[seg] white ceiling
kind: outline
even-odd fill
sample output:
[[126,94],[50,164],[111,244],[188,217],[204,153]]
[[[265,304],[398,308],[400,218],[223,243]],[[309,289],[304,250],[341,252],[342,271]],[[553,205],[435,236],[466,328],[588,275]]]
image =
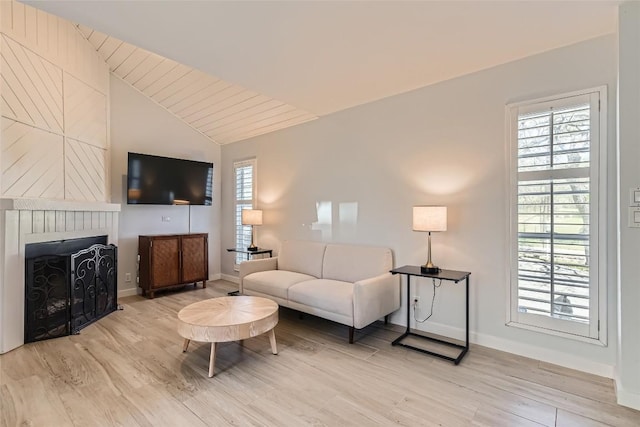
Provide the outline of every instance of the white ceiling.
[[536,1],[341,1],[90,1],[28,0],[24,2],[192,67],[219,78],[319,116],[417,88],[615,31],[618,1],[592,0]]

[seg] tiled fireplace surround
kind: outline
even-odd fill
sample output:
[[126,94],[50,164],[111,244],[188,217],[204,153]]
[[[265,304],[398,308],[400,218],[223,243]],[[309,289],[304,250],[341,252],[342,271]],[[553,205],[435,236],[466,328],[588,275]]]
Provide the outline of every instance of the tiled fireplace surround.
[[108,243],[118,244],[118,214],[121,205],[98,202],[75,202],[38,199],[1,199],[0,200],[0,355],[24,344],[25,254],[25,244],[94,236],[108,235]]

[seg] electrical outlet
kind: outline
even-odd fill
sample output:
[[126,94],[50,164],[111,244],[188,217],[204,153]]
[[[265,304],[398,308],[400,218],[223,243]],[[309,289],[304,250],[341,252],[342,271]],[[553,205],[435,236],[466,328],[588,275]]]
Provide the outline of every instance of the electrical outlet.
[[125,282],[131,282],[131,273],[125,273]]
[[171,217],[169,216],[162,216],[162,222],[169,222],[171,221]]
[[419,306],[420,296],[415,295],[414,297],[413,295],[413,307],[417,309]]

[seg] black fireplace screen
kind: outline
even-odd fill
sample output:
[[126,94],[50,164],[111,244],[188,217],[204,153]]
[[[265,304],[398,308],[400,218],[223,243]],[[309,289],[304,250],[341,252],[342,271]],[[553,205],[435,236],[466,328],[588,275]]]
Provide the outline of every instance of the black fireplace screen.
[[27,259],[26,266],[25,331],[25,342],[31,342],[73,334],[95,321],[116,310],[117,282],[117,247],[113,245],[96,244],[71,254],[45,255]]

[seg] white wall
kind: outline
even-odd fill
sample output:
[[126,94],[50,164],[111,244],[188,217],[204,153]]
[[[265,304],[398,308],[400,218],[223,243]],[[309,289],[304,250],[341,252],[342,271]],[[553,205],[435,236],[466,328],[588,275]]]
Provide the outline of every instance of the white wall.
[[[220,146],[200,134],[117,77],[111,76],[111,126],[112,202],[122,204],[122,210],[120,215],[118,280],[120,295],[135,294],[137,286],[135,282],[138,234],[164,234],[194,232],[209,232],[209,272],[210,278],[220,277],[220,236],[219,232],[220,210]],[[189,231],[189,206],[160,206],[126,205],[127,152],[134,152],[208,162],[214,162],[214,198],[212,206],[191,206],[191,226]],[[133,279],[130,283],[125,282],[125,273],[131,273]],[[170,216],[170,222],[162,222],[162,216]]]
[[[448,231],[433,235],[433,259],[441,267],[471,272],[471,329],[474,342],[612,377],[615,360],[615,259],[609,259],[609,347],[603,347],[505,326],[507,291],[506,261],[509,249],[506,245],[507,222],[506,211],[505,104],[512,102],[602,85],[609,86],[609,207],[615,210],[615,118],[616,52],[615,37],[610,35],[531,57],[330,115],[310,123],[223,147],[223,182],[222,243],[224,248],[234,246],[232,161],[254,156],[258,159],[258,207],[264,210],[265,225],[256,229],[259,246],[276,248],[281,240],[295,238],[389,246],[395,252],[395,266],[424,263],[426,256],[426,234],[411,231],[411,206],[419,204],[442,204],[448,206]],[[424,330],[435,324],[434,330],[461,337],[464,324],[464,288],[447,283],[438,291],[434,317],[416,328]],[[332,225],[316,225],[316,202],[331,202],[333,207]],[[416,290],[426,308],[431,297],[431,283],[423,279]],[[348,210],[357,204],[357,221],[340,220],[338,211],[341,204]],[[222,253],[222,272],[233,275],[233,256]],[[609,221],[608,253],[615,253],[615,221]],[[406,307],[391,318],[393,323],[406,324]]]
[[640,252],[640,229],[628,227],[629,188],[640,187],[640,20],[640,2],[627,2],[620,6],[619,23],[619,111],[620,109],[618,142],[619,158],[619,251],[620,255],[618,308],[619,312],[617,384],[618,388],[618,402],[640,409],[640,335],[637,330],[640,323],[640,312],[638,308],[640,301],[640,265],[638,261]]

